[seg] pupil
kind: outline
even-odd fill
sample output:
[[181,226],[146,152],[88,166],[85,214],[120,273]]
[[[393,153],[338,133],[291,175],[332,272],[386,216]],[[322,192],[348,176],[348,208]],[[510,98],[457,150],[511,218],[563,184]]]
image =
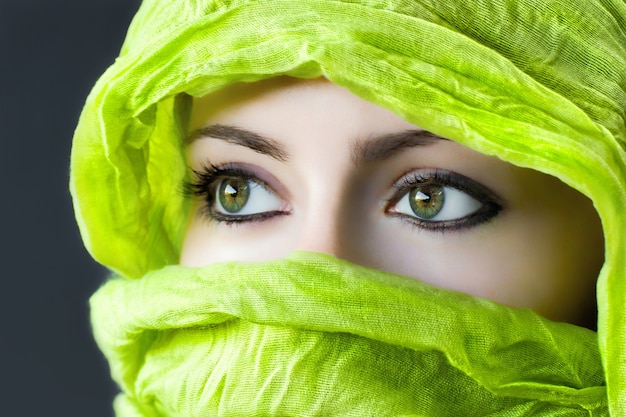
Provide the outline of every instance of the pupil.
[[220,184],[218,191],[218,198],[220,203],[224,210],[230,213],[236,213],[243,209],[249,198],[249,188],[246,180],[239,178],[230,178],[222,181]]
[[428,220],[433,218],[442,210],[445,200],[445,196],[443,187],[438,185],[423,185],[415,187],[411,192],[409,196],[411,209],[418,218]]

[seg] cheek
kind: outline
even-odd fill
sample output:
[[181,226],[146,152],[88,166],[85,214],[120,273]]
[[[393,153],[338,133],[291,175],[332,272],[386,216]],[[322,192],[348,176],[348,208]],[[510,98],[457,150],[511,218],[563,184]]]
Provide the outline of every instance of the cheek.
[[595,283],[604,258],[602,229],[594,211],[573,211],[565,210],[538,210],[532,215],[523,212],[503,220],[504,226],[489,239],[477,243],[471,250],[481,262],[475,262],[472,279],[481,283],[483,296],[510,306],[530,308],[553,320],[582,324],[595,307]]
[[500,301],[496,297],[502,293],[501,267],[497,261],[499,255],[488,250],[493,233],[486,232],[485,226],[481,228],[483,232],[475,230],[471,233],[437,232],[422,230],[398,219],[386,219],[371,220],[364,228],[363,223],[352,229],[354,257],[359,254],[355,262],[371,267],[415,278],[434,286],[459,291]]
[[567,211],[550,211],[530,216],[526,213],[513,214],[486,224],[468,233],[435,233],[416,230],[409,226],[388,220],[369,227],[354,229],[354,252],[361,255],[352,261],[371,267],[416,278],[435,286],[463,292],[515,307],[530,308],[550,319],[586,325],[588,313],[595,308],[595,282],[603,260],[602,231],[595,212],[569,215]]
[[604,261],[604,245],[601,224],[594,210],[582,204],[574,204],[560,211],[546,221],[550,226],[545,225],[534,253],[540,253],[544,264],[542,278],[547,288],[545,296],[536,309],[550,318],[577,323],[584,319],[589,310],[595,310],[595,286],[598,275]]
[[[379,249],[378,258],[369,257],[378,261],[375,267],[415,278],[434,286],[454,290],[489,299],[512,306],[510,294],[517,294],[517,289],[511,285],[509,262],[502,257],[516,258],[509,250],[502,250],[502,239],[498,239],[485,229],[468,234],[450,233],[437,233],[411,230],[408,234],[406,230],[396,229],[394,234],[390,228],[376,235]],[[374,248],[370,248],[370,252],[375,252]]]
[[291,233],[287,225],[272,221],[250,227],[252,225],[230,225],[220,224],[197,218],[190,223],[185,236],[181,253],[180,264],[186,266],[202,266],[217,262],[232,261],[261,261],[275,259],[283,257],[293,250],[293,243],[290,237]]

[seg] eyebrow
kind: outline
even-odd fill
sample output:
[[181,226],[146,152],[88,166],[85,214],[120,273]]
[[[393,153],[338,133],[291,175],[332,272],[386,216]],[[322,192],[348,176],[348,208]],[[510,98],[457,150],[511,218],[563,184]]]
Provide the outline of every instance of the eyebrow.
[[358,140],[354,142],[351,151],[351,156],[352,162],[356,165],[387,159],[409,148],[429,145],[439,141],[447,141],[448,139],[439,136],[431,132],[423,130],[408,130],[404,131],[380,135],[364,140]]
[[[351,159],[353,164],[358,165],[388,159],[406,149],[421,146],[426,146],[439,141],[448,140],[431,132],[423,130],[408,130],[379,135],[365,139],[358,139],[351,145]],[[271,157],[285,163],[290,157],[283,144],[273,139],[265,137],[257,133],[231,125],[215,124],[205,126],[192,132],[185,141],[189,144],[197,140],[209,138],[222,140],[237,145],[246,147],[254,151]]]
[[205,126],[192,132],[186,140],[186,144],[190,144],[198,139],[209,138],[217,139],[225,141],[229,143],[246,147],[254,151],[271,157],[279,161],[283,162],[287,161],[289,156],[283,145],[279,142],[273,139],[265,137],[257,133],[230,125],[214,124]]

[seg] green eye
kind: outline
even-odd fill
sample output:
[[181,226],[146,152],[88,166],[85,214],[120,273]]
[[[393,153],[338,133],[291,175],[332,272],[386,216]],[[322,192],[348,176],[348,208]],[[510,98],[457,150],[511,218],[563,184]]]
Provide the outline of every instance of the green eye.
[[388,213],[411,221],[421,229],[441,231],[468,228],[486,221],[495,216],[503,208],[498,202],[498,197],[482,185],[466,177],[449,171],[439,170],[419,170],[408,174],[396,182],[396,197],[390,201],[394,203],[386,209]]
[[440,213],[444,206],[445,198],[444,187],[439,185],[434,185],[421,185],[412,189],[408,196],[410,207],[415,216],[421,219],[430,220]]
[[281,209],[283,204],[280,198],[265,184],[255,179],[242,175],[233,175],[223,176],[219,179],[215,180],[209,188],[213,189],[213,203],[211,203],[211,212],[213,217],[222,221],[240,222],[249,221],[254,218],[269,217],[278,213],[285,213]]
[[222,208],[229,213],[237,213],[242,210],[248,201],[250,193],[250,188],[247,180],[240,178],[227,178],[220,182],[217,192],[217,197]]

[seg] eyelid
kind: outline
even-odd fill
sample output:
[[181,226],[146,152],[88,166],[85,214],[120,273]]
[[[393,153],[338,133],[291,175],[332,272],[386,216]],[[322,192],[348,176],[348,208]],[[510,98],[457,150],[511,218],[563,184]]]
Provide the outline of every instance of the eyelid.
[[[193,179],[183,182],[183,193],[188,197],[195,197],[202,201],[197,211],[198,215],[208,219],[229,224],[234,224],[265,220],[278,214],[290,214],[291,210],[284,196],[286,192],[281,192],[284,188],[274,176],[262,168],[255,165],[245,163],[231,162],[220,164],[214,164],[207,160],[200,169],[193,169]],[[230,177],[236,177],[255,183],[278,198],[284,206],[277,211],[271,212],[266,212],[244,215],[228,215],[220,213],[214,209],[216,191],[214,188],[221,180]]]
[[[454,231],[470,228],[489,221],[505,208],[503,200],[486,186],[461,174],[451,171],[434,168],[423,168],[409,171],[396,180],[391,187],[391,195],[387,200],[384,211],[389,216],[396,217],[421,229],[443,232]],[[394,211],[395,206],[414,188],[419,185],[427,185],[429,184],[452,188],[459,190],[482,204],[478,210],[457,219],[445,220],[425,220]]]
[[408,171],[401,175],[391,186],[391,196],[386,200],[389,202],[396,202],[404,195],[400,193],[408,191],[417,185],[422,184],[435,184],[454,188],[463,192],[480,201],[493,201],[499,205],[503,205],[503,200],[486,186],[470,178],[458,173],[449,170],[434,168],[421,168]]
[[207,160],[199,170],[193,169],[195,175],[206,173],[211,173],[214,180],[220,177],[236,176],[259,183],[263,187],[273,192],[283,201],[289,201],[290,195],[287,190],[278,179],[267,170],[257,165],[243,162],[235,162],[215,163]]

